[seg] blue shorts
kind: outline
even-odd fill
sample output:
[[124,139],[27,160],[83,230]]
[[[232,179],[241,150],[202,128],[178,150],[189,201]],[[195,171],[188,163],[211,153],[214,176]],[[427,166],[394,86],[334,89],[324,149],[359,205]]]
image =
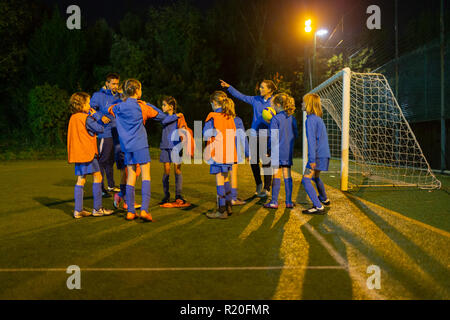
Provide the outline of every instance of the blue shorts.
[[[173,149],[161,149],[160,158],[159,162],[160,161],[162,163],[181,163],[181,160],[178,162],[173,161],[172,158],[171,154]],[[180,158],[182,157],[183,153],[183,150],[181,149],[179,154]]]
[[293,165],[293,161],[291,160],[279,160],[278,166],[281,167],[291,167]]
[[75,163],[75,175],[78,176],[82,176],[92,174],[100,171],[100,167],[97,158],[95,157],[91,162],[81,163]]
[[[328,171],[329,165],[329,158],[316,158],[316,166],[315,170],[324,171]],[[311,169],[310,164],[310,163],[308,160],[306,167],[307,168]]]
[[216,163],[210,165],[210,174],[216,174],[224,172],[224,173],[229,172],[233,169],[232,168],[233,164],[216,164]]
[[125,165],[140,164],[144,164],[150,162],[151,160],[148,148],[144,148],[133,152],[126,152],[124,153],[125,159]]

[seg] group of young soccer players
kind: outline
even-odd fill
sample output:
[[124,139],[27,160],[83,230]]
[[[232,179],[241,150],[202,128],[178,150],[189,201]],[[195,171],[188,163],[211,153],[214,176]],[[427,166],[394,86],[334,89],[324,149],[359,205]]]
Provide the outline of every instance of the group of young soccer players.
[[[150,157],[148,140],[145,124],[149,118],[162,124],[162,132],[160,161],[163,165],[164,173],[162,178],[164,197],[160,203],[161,207],[185,207],[190,205],[182,196],[181,156],[183,151],[192,156],[194,147],[192,131],[188,128],[183,114],[178,112],[176,99],[169,96],[163,98],[161,109],[142,100],[142,85],[137,79],[128,79],[123,84],[123,89],[119,90],[119,75],[109,73],[104,87],[91,98],[86,92],[76,92],[69,98],[72,115],[69,122],[67,141],[69,163],[74,163],[77,180],[74,193],[75,201],[74,218],[110,215],[114,211],[103,208],[101,199],[109,191],[114,191],[114,208],[124,207],[127,221],[139,217],[145,221],[153,221],[149,208],[151,194]],[[206,215],[212,219],[227,219],[232,213],[232,206],[246,204],[237,195],[237,163],[243,163],[242,154],[250,161],[256,185],[256,197],[268,197],[272,189],[271,200],[263,206],[269,209],[278,209],[278,197],[283,175],[286,195],[286,208],[293,208],[292,195],[293,183],[291,175],[293,160],[294,143],[298,136],[294,99],[286,93],[275,94],[276,86],[271,80],[264,80],[259,87],[261,96],[245,96],[221,79],[221,85],[234,97],[252,105],[254,110],[251,134],[247,137],[242,120],[236,116],[235,104],[225,91],[215,91],[210,97],[212,110],[206,118],[202,134],[206,143],[204,159],[210,166],[210,173],[216,176],[217,210]],[[302,183],[314,206],[302,213],[324,214],[324,205],[331,205],[326,195],[324,185],[320,178],[320,172],[328,170],[330,154],[325,126],[321,118],[322,114],[319,95],[309,94],[303,98],[302,109],[307,112],[306,131],[308,142],[308,163],[302,179]],[[93,175],[93,211],[83,210],[83,189],[87,175]],[[176,197],[174,202],[170,202],[169,182],[171,163],[175,174]],[[142,177],[140,214],[135,211],[140,207],[135,202],[135,183],[138,175]],[[120,189],[116,189],[113,174],[114,158],[121,173]],[[270,105],[277,113],[268,121],[264,120],[261,112]],[[259,164],[260,158],[271,159],[277,161],[263,161],[264,187],[262,183]],[[183,139],[188,139],[192,148],[180,148]],[[262,153],[260,139],[265,139],[268,148]],[[105,172],[108,182],[108,189],[103,188],[103,176]],[[271,137],[271,132],[277,132],[277,138]],[[314,188],[312,180],[317,185],[318,195]],[[184,129],[185,134],[180,133],[179,129]],[[99,135],[99,148],[96,142]],[[277,157],[273,154],[276,149]]]

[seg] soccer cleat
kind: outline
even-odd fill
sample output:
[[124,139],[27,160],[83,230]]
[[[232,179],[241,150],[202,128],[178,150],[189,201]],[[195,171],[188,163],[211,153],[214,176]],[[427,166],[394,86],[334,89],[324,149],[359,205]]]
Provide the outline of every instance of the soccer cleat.
[[90,216],[92,213],[88,211],[82,210],[81,212],[75,211],[74,212],[73,216],[76,220],[77,219],[84,217]]
[[[126,202],[124,202],[123,207],[124,210],[127,210],[128,208],[128,204],[127,206]],[[135,209],[140,209],[141,207],[141,205],[136,203],[135,204]]]
[[264,189],[256,196],[261,198],[268,197],[270,196],[270,192],[268,190]]
[[262,182],[261,184],[258,184],[256,188],[256,190],[254,194],[257,195],[259,195],[261,193],[263,186]]
[[326,201],[321,201],[322,204],[326,206],[329,206],[331,203],[329,199],[324,200]]
[[110,192],[120,192],[120,188],[119,188],[115,186],[113,187],[107,187],[107,191]]
[[170,196],[165,196],[159,203],[159,205],[163,205],[167,203],[169,203],[170,199]]
[[151,214],[143,210],[140,213],[140,218],[145,221],[152,222],[152,218]]
[[286,203],[286,208],[290,209],[294,208],[295,204],[293,203]]
[[277,204],[279,203],[275,202],[270,201],[269,203],[265,204],[264,203],[264,208],[275,209],[277,209],[279,205]]
[[115,209],[118,209],[123,199],[124,198],[120,197],[118,193],[114,194],[114,196],[113,205]]
[[228,216],[231,216],[233,212],[232,211],[232,201],[226,201],[226,212]]
[[325,214],[325,209],[322,205],[322,208],[318,208],[314,206],[312,208],[308,209],[302,211],[303,214],[314,214],[321,215]]
[[237,200],[232,200],[231,202],[233,206],[243,205],[247,203],[246,202],[239,198],[235,199]]
[[101,208],[97,210],[93,209],[92,214],[92,215],[97,217],[102,216],[107,216],[112,214],[113,212],[113,210],[109,210],[104,208]]
[[227,219],[228,217],[228,215],[226,211],[226,207],[225,206],[223,207],[219,207],[219,208],[216,212],[212,213],[209,213],[205,215],[210,219]]
[[136,214],[129,212],[128,212],[126,217],[127,218],[125,219],[130,221],[135,219],[136,218]]

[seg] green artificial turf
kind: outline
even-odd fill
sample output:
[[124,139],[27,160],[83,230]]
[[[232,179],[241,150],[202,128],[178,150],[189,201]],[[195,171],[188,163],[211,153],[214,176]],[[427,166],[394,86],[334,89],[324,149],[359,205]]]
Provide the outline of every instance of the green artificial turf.
[[[227,220],[208,220],[204,214],[215,209],[215,178],[211,176],[207,165],[183,165],[183,196],[193,204],[187,209],[160,208],[157,204],[162,197],[162,166],[152,154],[152,196],[150,207],[155,222],[125,221],[125,212],[119,211],[108,217],[73,219],[73,188],[76,180],[73,167],[64,161],[30,161],[8,162],[0,165],[1,191],[3,203],[0,209],[0,298],[5,299],[303,299],[366,299],[371,297],[367,290],[355,287],[355,278],[338,263],[322,242],[325,241],[346,260],[361,267],[362,277],[368,263],[375,262],[384,267],[392,280],[382,293],[388,298],[448,298],[448,237],[442,235],[430,236],[430,243],[420,243],[422,234],[404,236],[399,230],[410,228],[406,221],[392,221],[374,212],[369,215],[343,194],[325,217],[304,217],[297,211],[310,206],[298,179],[294,179],[294,198],[299,204],[295,212],[284,208],[284,189],[280,193],[280,209],[274,212],[260,207],[265,202],[252,197],[255,186],[249,165],[239,165],[239,197],[251,200],[243,207],[234,207],[234,214]],[[448,194],[443,192],[389,193],[382,191],[365,191],[357,196],[433,226],[448,231]],[[414,290],[413,276],[408,276],[408,259],[413,259],[423,271],[410,271],[426,277],[434,271],[436,278],[421,290]],[[71,265],[77,265],[82,269],[81,290],[68,290],[66,286],[67,274],[63,270]],[[92,181],[89,177],[85,187],[84,207],[92,208]],[[393,257],[383,241],[391,241],[398,246],[404,260]],[[284,270],[267,268],[288,265],[302,266],[308,269]],[[439,280],[445,291],[437,293],[431,288],[435,280]],[[319,232],[324,241],[312,235],[305,223]],[[354,212],[342,213],[337,208],[352,206]],[[103,199],[104,206],[112,209],[112,199]],[[136,201],[140,202],[140,181],[136,187]],[[172,195],[174,193],[173,171],[170,179]],[[435,249],[447,243],[443,253]],[[293,170],[301,171],[297,159]],[[215,270],[216,266],[231,268],[226,270]],[[119,175],[116,171],[116,185],[119,181]],[[443,184],[448,185],[448,180],[442,179]],[[152,271],[145,268],[162,268]],[[318,266],[325,269],[307,268]],[[176,268],[194,268],[189,270]]]

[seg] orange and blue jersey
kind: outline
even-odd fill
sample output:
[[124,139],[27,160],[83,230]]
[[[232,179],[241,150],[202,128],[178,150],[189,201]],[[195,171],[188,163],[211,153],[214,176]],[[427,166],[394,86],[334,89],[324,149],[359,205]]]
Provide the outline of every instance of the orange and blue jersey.
[[95,92],[92,96],[90,100],[90,104],[93,109],[96,110],[99,117],[97,120],[100,122],[99,118],[103,116],[110,118],[111,122],[104,125],[104,132],[98,135],[99,138],[107,138],[112,137],[112,130],[116,125],[115,120],[113,116],[109,114],[108,110],[109,106],[113,104],[113,103],[117,103],[117,99],[119,98],[119,94],[113,94],[111,90],[102,88],[97,92]]
[[318,158],[330,158],[330,153],[326,128],[322,118],[314,114],[308,114],[305,124],[306,128],[306,134],[308,146],[308,163],[315,163]]
[[204,138],[207,139],[207,146],[209,149],[210,158],[205,160],[212,165],[213,163],[220,164],[232,164],[237,163],[236,138],[236,127],[234,119],[222,113],[222,109],[220,108],[213,112],[209,113],[205,121],[205,125],[203,131]]
[[68,163],[86,163],[92,161],[98,153],[96,138],[96,134],[103,133],[103,126],[97,123],[94,118],[86,113],[79,112],[72,115],[69,121],[67,139]]
[[262,111],[267,107],[271,107],[271,101],[272,97],[266,100],[260,95],[256,96],[248,96],[241,93],[233,87],[231,85],[227,90],[232,96],[246,103],[250,104],[253,108],[253,116],[251,128],[257,131],[260,129],[268,129],[268,124],[262,117]]
[[293,162],[293,157],[294,145],[295,141],[298,137],[298,131],[297,122],[294,115],[288,116],[285,111],[281,111],[272,117],[270,124],[270,129],[269,133],[272,137],[272,130],[278,130],[278,141],[273,141],[269,138],[269,146],[271,150],[271,156],[272,160],[276,159],[276,156],[274,156],[273,151],[276,150],[272,144],[273,143],[278,143],[278,165],[292,166]]
[[116,120],[116,125],[119,137],[120,145],[123,152],[134,152],[149,147],[148,143],[147,134],[145,127],[145,123],[147,119],[153,119],[157,121],[162,121],[166,116],[161,110],[154,106],[143,101],[132,98],[127,98],[125,101],[109,107],[109,113],[115,116]]

